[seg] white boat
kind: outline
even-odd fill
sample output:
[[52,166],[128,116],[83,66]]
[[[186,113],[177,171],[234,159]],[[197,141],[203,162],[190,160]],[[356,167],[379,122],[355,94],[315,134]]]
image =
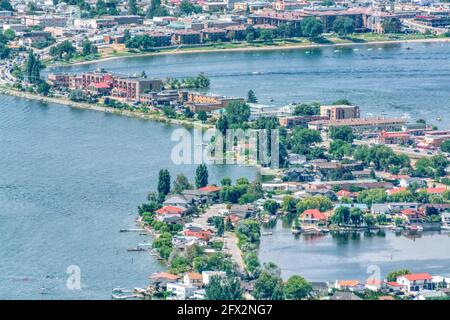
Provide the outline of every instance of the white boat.
[[444,226],[441,226],[441,230],[443,230],[450,231],[450,226],[446,225],[442,225]]
[[269,236],[273,234],[272,232],[265,232],[261,234],[264,236]]
[[291,228],[291,233],[294,234],[300,234],[302,232],[300,228]]

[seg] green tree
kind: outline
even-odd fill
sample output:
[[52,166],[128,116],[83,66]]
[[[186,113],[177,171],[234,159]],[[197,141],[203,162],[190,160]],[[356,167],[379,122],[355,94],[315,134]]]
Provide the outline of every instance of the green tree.
[[333,31],[338,34],[342,36],[346,36],[355,32],[355,20],[351,18],[347,17],[337,17],[334,22],[333,25]]
[[15,30],[9,29],[7,29],[4,33],[4,35],[8,41],[11,41],[15,39],[16,35],[14,31]]
[[230,178],[226,177],[225,177],[221,179],[221,185],[224,186],[231,186],[231,185],[232,182]]
[[266,42],[272,42],[273,40],[274,35],[272,30],[270,29],[262,29],[260,32],[259,38],[263,41]]
[[10,11],[14,11],[14,10],[9,0],[1,0],[0,3],[0,10]]
[[363,222],[363,218],[364,216],[363,211],[359,208],[352,208],[350,211],[350,218],[351,222],[355,225],[359,225]]
[[352,143],[354,138],[353,133],[351,127],[347,126],[341,126],[339,127],[332,127],[330,130],[330,138],[335,139],[339,139],[345,141],[349,143]]
[[388,274],[387,277],[387,281],[391,282],[395,282],[397,277],[403,275],[412,273],[407,269],[401,269],[399,270],[393,271]]
[[313,103],[309,104],[304,103],[297,105],[294,108],[294,112],[293,110],[294,115],[298,116],[313,115],[318,115],[320,112],[320,104],[318,103]]
[[323,26],[322,22],[314,17],[307,17],[302,21],[301,26],[302,32],[304,36],[311,38],[316,38],[322,34],[324,29]]
[[253,90],[250,89],[248,92],[247,97],[247,102],[250,103],[257,103],[258,101],[255,94]]
[[209,283],[205,288],[206,293],[205,298],[208,300],[242,300],[242,289],[239,280],[235,278],[222,279],[221,277],[217,276],[212,276]]
[[279,205],[276,201],[272,200],[266,200],[263,206],[265,211],[269,213],[271,215],[275,215],[280,206]]
[[98,53],[98,48],[89,40],[87,39],[83,41],[82,46],[82,55],[85,56],[89,56],[89,55]]
[[349,222],[350,214],[350,210],[348,207],[340,206],[336,208],[332,216],[331,217],[331,221],[332,223],[337,225],[346,224]]
[[204,187],[208,185],[208,170],[206,165],[205,164],[201,164],[197,167],[196,171],[195,184],[197,188],[199,188]]
[[450,151],[450,140],[447,140],[443,142],[440,146],[440,148],[442,152],[446,152],[449,153]]
[[291,300],[300,300],[308,297],[308,296],[312,290],[312,287],[310,283],[306,281],[303,277],[296,275],[294,275],[289,278],[284,286],[284,294],[286,299]]
[[158,189],[158,193],[165,195],[169,194],[170,190],[171,179],[169,171],[167,169],[163,169],[159,171],[158,186],[157,191]]
[[208,117],[206,112],[202,110],[203,111],[199,111],[197,114],[197,119],[203,122],[207,121]]
[[249,105],[244,102],[238,101],[233,101],[229,103],[228,104],[225,109],[225,113],[226,119],[228,126],[240,126],[249,119],[250,115],[250,109]]
[[173,183],[172,193],[180,193],[185,190],[190,189],[194,188],[193,187],[190,183],[187,177],[183,174],[178,174],[176,177],[175,181]]
[[128,0],[128,14],[131,15],[137,15],[139,11],[136,0]]
[[401,31],[402,25],[399,19],[397,18],[386,18],[382,23],[383,32],[386,33],[398,33]]
[[283,283],[278,270],[274,271],[268,270],[266,266],[259,276],[255,283],[253,294],[254,297],[259,300],[284,300],[284,288]]

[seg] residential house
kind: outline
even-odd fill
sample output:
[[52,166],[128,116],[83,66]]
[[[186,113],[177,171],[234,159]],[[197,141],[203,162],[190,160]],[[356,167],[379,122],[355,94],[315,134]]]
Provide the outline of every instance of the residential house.
[[353,291],[357,292],[364,291],[364,285],[362,284],[357,280],[337,280],[335,283],[335,289],[340,290]]
[[167,291],[170,292],[175,295],[176,299],[183,300],[193,297],[194,293],[198,288],[194,286],[181,283],[173,282],[175,283],[167,283]]
[[432,290],[435,288],[435,284],[432,281],[432,276],[427,273],[419,273],[417,274],[409,274],[398,276],[396,282],[403,286],[405,290],[405,292],[409,294],[413,294],[418,292],[422,290]]
[[176,283],[180,278],[180,276],[172,274],[165,272],[158,272],[160,273],[155,273],[150,276],[150,282],[155,288],[157,290],[165,291],[168,283]]
[[245,205],[233,204],[229,210],[229,214],[231,215],[235,215],[245,219],[246,218],[253,216],[255,212],[255,207],[252,205]]
[[365,289],[376,292],[381,291],[384,287],[385,289],[385,284],[382,280],[374,279],[368,279],[365,284]]
[[192,202],[187,199],[183,196],[185,195],[176,194],[174,195],[168,195],[163,203],[164,206],[172,206],[184,208],[186,209],[192,205]]
[[187,272],[183,277],[183,282],[185,285],[198,286],[202,286],[203,282],[203,279],[202,274],[193,272]]
[[226,272],[222,271],[203,271],[202,274],[202,281],[204,285],[208,285],[211,279],[211,277],[216,276],[222,278],[226,277]]
[[401,215],[400,216],[404,219],[405,219],[408,224],[421,224],[423,221],[423,216],[417,211],[410,209],[405,209],[401,211]]
[[299,219],[302,225],[313,225],[315,226],[324,225],[327,223],[328,217],[323,213],[316,209],[307,209],[309,210],[305,210],[302,214],[301,213]]

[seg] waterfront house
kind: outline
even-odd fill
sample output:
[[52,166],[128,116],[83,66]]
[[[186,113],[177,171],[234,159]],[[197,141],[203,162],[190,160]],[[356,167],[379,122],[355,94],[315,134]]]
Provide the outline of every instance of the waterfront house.
[[178,215],[182,216],[184,213],[186,209],[181,207],[173,206],[164,206],[159,209],[155,211],[156,215]]
[[192,202],[188,200],[185,196],[178,194],[174,194],[176,195],[168,195],[163,203],[164,206],[172,206],[186,208],[190,207],[192,204]]
[[401,211],[401,215],[400,216],[404,219],[405,219],[408,224],[419,224],[423,222],[423,216],[418,212],[414,210],[410,209],[405,209]]
[[176,283],[180,278],[180,276],[172,274],[165,272],[158,272],[160,273],[155,273],[150,276],[150,284],[154,286],[156,290],[166,290],[167,284],[170,283]]
[[172,293],[175,297],[177,299],[181,300],[185,300],[188,298],[193,297],[194,293],[198,288],[194,286],[190,285],[187,285],[183,283],[168,283],[167,286],[167,291]]
[[229,214],[237,216],[243,219],[248,218],[254,215],[255,211],[255,207],[252,205],[243,205],[233,204],[229,210]]
[[381,214],[388,215],[391,213],[389,205],[384,203],[373,203],[371,207],[371,214],[375,214],[376,215]]
[[307,209],[309,210],[305,210],[302,214],[301,213],[299,219],[302,225],[311,225],[315,226],[326,225],[328,218],[325,214],[316,209]]
[[203,283],[203,279],[202,274],[193,272],[187,272],[183,277],[183,283],[186,285],[197,286],[201,286]]
[[398,276],[396,282],[403,286],[406,293],[410,294],[414,294],[422,290],[434,290],[435,285],[432,281],[432,276],[427,273],[420,273],[416,274],[407,274]]

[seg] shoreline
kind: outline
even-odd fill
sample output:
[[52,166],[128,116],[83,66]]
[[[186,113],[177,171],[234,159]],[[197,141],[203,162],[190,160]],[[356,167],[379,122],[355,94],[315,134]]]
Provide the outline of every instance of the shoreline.
[[[9,88],[0,87],[0,94],[11,96],[24,99],[40,101],[40,102],[51,103],[71,108],[75,108],[89,110],[134,118],[152,121],[172,125],[177,125],[189,128],[197,127],[197,121],[193,121],[177,119],[172,119],[162,116],[135,111],[117,109],[96,104],[91,104],[83,102],[75,102],[68,99],[57,97],[47,97],[31,93],[24,92]],[[212,126],[208,124],[202,124],[202,128],[209,128]]]
[[358,43],[353,42],[343,43],[319,44],[297,44],[293,45],[271,46],[254,47],[252,46],[239,48],[217,49],[211,49],[203,50],[200,48],[206,48],[200,46],[199,49],[179,50],[159,52],[137,53],[131,53],[121,56],[106,57],[89,61],[83,61],[64,64],[58,63],[48,65],[49,68],[60,67],[66,67],[99,63],[125,58],[171,55],[207,53],[230,52],[243,52],[250,51],[248,52],[287,50],[310,49],[333,47],[345,47],[360,46],[375,45],[392,44],[415,43],[428,43],[443,42],[447,43],[450,42],[450,37],[445,37],[443,38],[432,38],[401,40],[386,40],[362,42]]

